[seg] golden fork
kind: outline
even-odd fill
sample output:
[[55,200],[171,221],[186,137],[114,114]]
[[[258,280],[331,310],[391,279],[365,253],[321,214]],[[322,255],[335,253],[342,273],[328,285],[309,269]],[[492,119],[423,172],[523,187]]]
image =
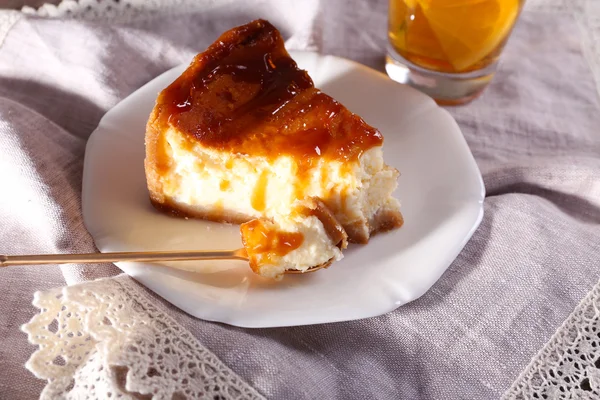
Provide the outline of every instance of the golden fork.
[[[181,261],[200,260],[243,260],[248,261],[248,256],[245,249],[238,249],[236,250],[210,251],[159,251],[137,252],[118,252],[75,254],[54,254],[32,255],[0,255],[0,267],[5,267],[23,265],[29,265],[77,263],[94,263],[126,261],[135,262]],[[322,264],[308,269],[304,272],[313,272],[324,267]],[[304,273],[299,270],[286,270],[285,273],[292,274]],[[181,269],[174,266],[168,266],[172,268]]]

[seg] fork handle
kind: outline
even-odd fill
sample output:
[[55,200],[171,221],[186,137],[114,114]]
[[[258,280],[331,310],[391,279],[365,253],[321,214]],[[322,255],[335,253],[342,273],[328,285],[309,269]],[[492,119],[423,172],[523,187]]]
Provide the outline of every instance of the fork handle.
[[20,255],[13,256],[5,255],[0,255],[0,267],[4,267],[20,265],[29,265],[77,263],[91,263],[114,262],[124,261],[137,262],[174,261],[201,260],[217,260],[230,259],[247,260],[247,256],[244,249],[224,251],[172,251],[150,252],[122,252],[100,253],[72,254]]

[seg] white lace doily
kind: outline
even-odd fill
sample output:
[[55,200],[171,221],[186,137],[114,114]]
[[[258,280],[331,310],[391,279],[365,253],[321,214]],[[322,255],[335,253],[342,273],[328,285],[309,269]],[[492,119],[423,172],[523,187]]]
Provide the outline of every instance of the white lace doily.
[[571,399],[575,400],[600,399],[600,281],[594,288],[583,300],[541,351],[534,358],[528,366],[505,394],[504,398],[520,400],[531,399]]
[[21,328],[29,335],[29,341],[39,347],[26,364],[27,368],[39,378],[49,380],[41,395],[41,399],[180,399],[264,399],[261,395],[246,383],[174,320],[163,310],[151,303],[150,298],[135,286],[127,276],[121,276],[35,293],[33,304],[41,310],[30,322]]
[[152,0],[64,0],[57,4],[45,4],[39,8],[23,7],[22,12],[26,14],[42,17],[61,18],[70,17],[91,20],[104,19],[120,23],[140,19],[145,19],[172,14],[207,10],[217,5],[222,6],[234,0]]

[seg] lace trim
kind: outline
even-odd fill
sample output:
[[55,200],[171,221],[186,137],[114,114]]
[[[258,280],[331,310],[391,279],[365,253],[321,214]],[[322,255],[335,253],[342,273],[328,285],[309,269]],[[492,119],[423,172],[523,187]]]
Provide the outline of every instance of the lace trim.
[[533,359],[505,394],[504,399],[600,399],[600,281],[582,301],[545,346]]
[[195,0],[80,0],[64,0],[57,4],[45,4],[37,9],[30,7],[23,7],[21,11],[26,14],[54,18],[74,18],[90,20],[107,19],[117,23],[125,23],[142,19],[150,19],[159,16],[178,14],[193,11],[200,11],[210,9],[217,5],[222,6],[234,0],[205,0],[201,1]]
[[41,395],[41,399],[118,399],[147,397],[154,399],[264,399],[261,395],[246,383],[165,312],[152,303],[148,296],[135,287],[128,277],[122,277],[106,279],[35,293],[33,304],[42,311],[21,329],[28,334],[29,341],[40,347],[27,362],[26,367],[37,377],[49,381]]

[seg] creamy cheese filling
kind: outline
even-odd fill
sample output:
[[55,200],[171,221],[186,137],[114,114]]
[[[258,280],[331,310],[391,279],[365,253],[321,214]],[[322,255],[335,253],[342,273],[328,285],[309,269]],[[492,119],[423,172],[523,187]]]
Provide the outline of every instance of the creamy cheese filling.
[[397,183],[398,172],[384,164],[381,147],[372,148],[365,152],[356,163],[322,159],[308,171],[298,171],[297,163],[290,156],[280,156],[273,158],[247,156],[219,151],[189,140],[185,136],[173,129],[169,129],[165,134],[173,164],[172,170],[163,177],[163,193],[177,202],[203,209],[241,214],[249,218],[264,217],[271,218],[289,214],[294,200],[312,196],[321,198],[333,212],[343,226],[365,219],[369,220],[388,200]]

